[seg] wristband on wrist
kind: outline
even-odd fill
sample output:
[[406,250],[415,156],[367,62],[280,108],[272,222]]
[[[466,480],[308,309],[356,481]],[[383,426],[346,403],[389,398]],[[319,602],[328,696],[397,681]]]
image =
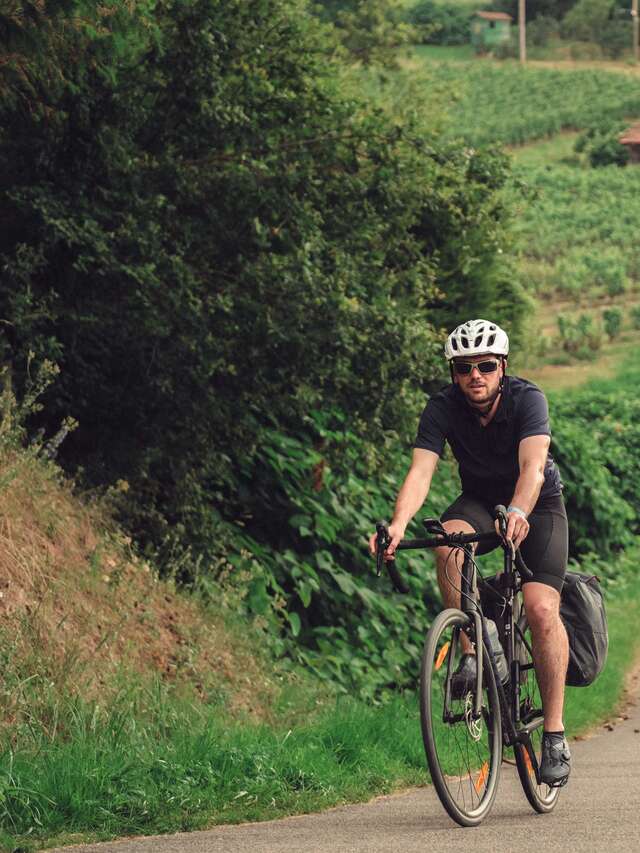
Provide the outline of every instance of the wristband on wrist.
[[510,504],[507,508],[507,513],[515,513],[520,515],[526,520],[528,515],[520,508],[514,505]]

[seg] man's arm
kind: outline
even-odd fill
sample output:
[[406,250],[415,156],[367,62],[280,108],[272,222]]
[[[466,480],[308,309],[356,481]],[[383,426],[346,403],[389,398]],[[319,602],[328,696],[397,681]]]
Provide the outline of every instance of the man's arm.
[[[406,527],[411,519],[424,503],[429,491],[433,474],[438,463],[439,455],[433,451],[414,448],[411,465],[397,498],[393,519],[389,528],[391,541],[386,553],[388,557],[393,554],[404,535]],[[369,539],[371,553],[375,555],[375,548],[376,534]]]
[[523,439],[519,445],[519,467],[520,473],[510,505],[517,508],[523,512],[524,516],[517,512],[509,512],[508,517],[507,538],[511,539],[517,548],[526,537],[529,530],[529,524],[526,517],[533,509],[539,496],[544,480],[544,470],[551,438],[547,435],[534,435]]

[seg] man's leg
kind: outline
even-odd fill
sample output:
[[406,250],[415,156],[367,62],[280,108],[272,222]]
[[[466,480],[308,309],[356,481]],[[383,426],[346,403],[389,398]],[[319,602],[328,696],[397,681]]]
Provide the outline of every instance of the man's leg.
[[[438,582],[445,607],[460,608],[461,604],[460,597],[461,574],[464,555],[460,549],[442,547],[435,549]],[[451,519],[443,522],[443,526],[448,533],[456,532],[471,533],[476,532],[471,524],[463,520]],[[463,654],[476,653],[465,633],[461,633],[461,641]]]
[[550,586],[542,583],[530,582],[523,585],[526,616],[531,629],[534,662],[543,705],[545,730],[551,732],[563,732],[563,709],[565,680],[568,661],[568,641],[566,631],[559,615],[560,594]]

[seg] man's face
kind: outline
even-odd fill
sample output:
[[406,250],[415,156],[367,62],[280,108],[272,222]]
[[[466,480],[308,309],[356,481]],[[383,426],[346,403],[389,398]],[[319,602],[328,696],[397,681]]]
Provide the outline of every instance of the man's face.
[[[454,359],[453,367],[454,371],[454,380],[471,405],[482,407],[496,397],[504,371],[501,357],[489,354]],[[481,372],[478,366],[481,362],[486,369],[490,361],[496,368],[491,372]],[[472,365],[470,372],[465,374],[458,372],[456,367],[457,363],[461,366]]]

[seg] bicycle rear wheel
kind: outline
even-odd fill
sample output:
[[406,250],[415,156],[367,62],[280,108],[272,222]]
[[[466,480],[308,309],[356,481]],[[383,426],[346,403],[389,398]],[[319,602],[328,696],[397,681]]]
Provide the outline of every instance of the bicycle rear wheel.
[[461,611],[447,608],[436,617],[427,635],[422,658],[420,703],[423,741],[431,777],[441,802],[450,816],[462,826],[474,826],[480,823],[488,813],[495,798],[502,758],[502,735],[500,705],[493,672],[490,665],[483,666],[483,692],[480,718],[474,720],[473,711],[475,689],[459,699],[453,699],[447,685],[462,656],[460,633],[472,634],[472,620]]
[[[515,639],[515,654],[520,663],[520,696],[519,700],[521,722],[525,725],[542,716],[542,704],[534,669],[531,651],[531,637],[525,614],[523,612],[518,620]],[[559,797],[560,788],[538,783],[534,766],[527,749],[521,744],[517,744],[514,748],[516,763],[520,780],[525,794],[533,809],[540,813],[547,813],[553,810]],[[541,725],[531,733],[531,743],[538,767],[541,761],[543,726]]]

